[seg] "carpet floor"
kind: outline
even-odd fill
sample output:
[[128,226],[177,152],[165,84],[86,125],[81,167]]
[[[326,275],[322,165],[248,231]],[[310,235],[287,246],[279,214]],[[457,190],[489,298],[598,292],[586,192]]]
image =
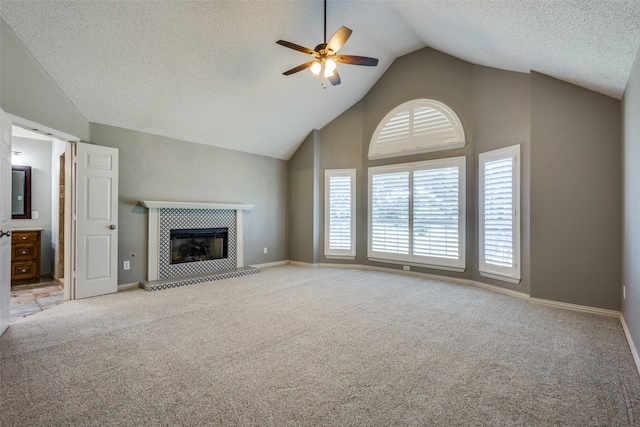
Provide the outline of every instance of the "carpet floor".
[[264,269],[260,274],[154,292],[135,289],[105,296],[68,302],[15,322],[0,339],[0,426],[23,426],[456,426],[640,426],[640,380],[619,319],[535,305],[520,299],[474,287],[402,275],[367,271],[284,266]]

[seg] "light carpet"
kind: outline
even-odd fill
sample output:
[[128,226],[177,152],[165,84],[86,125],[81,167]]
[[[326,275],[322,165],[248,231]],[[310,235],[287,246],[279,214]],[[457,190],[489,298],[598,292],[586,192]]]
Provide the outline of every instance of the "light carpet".
[[619,319],[546,307],[484,289],[408,276],[368,271],[284,266],[264,269],[260,274],[154,292],[136,290],[66,303],[14,323],[0,339],[0,426],[178,426],[238,425],[245,426],[621,426],[640,424],[640,380]]

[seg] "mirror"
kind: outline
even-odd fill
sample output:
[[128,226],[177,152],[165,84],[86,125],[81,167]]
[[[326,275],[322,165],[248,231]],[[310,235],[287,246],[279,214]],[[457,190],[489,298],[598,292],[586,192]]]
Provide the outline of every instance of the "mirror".
[[12,168],[12,219],[31,219],[31,166],[20,166],[14,165]]

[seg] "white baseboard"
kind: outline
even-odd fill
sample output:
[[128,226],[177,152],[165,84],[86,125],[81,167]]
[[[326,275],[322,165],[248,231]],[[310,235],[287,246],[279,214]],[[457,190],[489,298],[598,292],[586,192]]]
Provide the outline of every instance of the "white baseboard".
[[251,267],[258,268],[258,269],[263,268],[265,268],[279,266],[288,264],[290,262],[287,260],[282,260],[284,261],[279,261],[267,263],[259,264],[251,264]]
[[620,315],[620,320],[626,337],[637,369],[640,374],[640,358],[637,351],[633,340],[630,333],[623,315]]
[[555,301],[531,297],[527,299],[532,303],[553,307],[582,312],[601,315],[612,317],[620,318],[621,314],[619,311],[599,308]]
[[118,292],[128,290],[139,287],[139,282],[133,282],[131,283],[130,283],[118,285]]

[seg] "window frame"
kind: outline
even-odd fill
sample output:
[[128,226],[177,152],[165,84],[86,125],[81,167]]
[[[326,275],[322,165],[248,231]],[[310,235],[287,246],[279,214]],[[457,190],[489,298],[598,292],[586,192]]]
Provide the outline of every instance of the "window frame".
[[[356,253],[356,169],[325,169],[325,198],[324,215],[325,219],[324,224],[324,252],[325,258],[332,259],[355,259]],[[332,249],[330,237],[331,232],[330,223],[330,213],[331,177],[350,177],[350,249]]]
[[[521,170],[520,144],[515,145],[482,153],[479,154],[478,169],[479,180],[478,189],[479,210],[478,215],[479,269],[480,275],[486,277],[517,284],[521,282]],[[512,204],[513,208],[512,225],[512,248],[513,266],[509,267],[497,265],[486,261],[485,251],[485,163],[512,158],[513,165],[512,172]]]
[[[370,160],[387,158],[462,148],[466,143],[464,128],[461,121],[453,109],[441,102],[433,99],[415,99],[406,102],[394,108],[380,121],[373,134],[369,145],[368,158]],[[414,125],[414,116],[416,109],[427,108],[437,111],[450,123],[449,131],[453,132],[453,136],[438,138],[425,135],[416,135],[416,129]],[[405,111],[408,115],[407,137],[394,143],[395,149],[387,148],[378,144],[380,136],[390,122]]]
[[[371,167],[368,170],[368,193],[367,256],[370,261],[416,266],[451,271],[462,272],[466,270],[466,156],[449,158]],[[415,171],[430,169],[448,168],[449,167],[458,167],[458,259],[413,255],[414,214],[413,205],[413,180]],[[374,175],[391,173],[408,172],[409,176],[408,188],[409,192],[409,254],[404,254],[376,251],[372,249],[373,244],[372,239],[373,204],[372,193]]]

